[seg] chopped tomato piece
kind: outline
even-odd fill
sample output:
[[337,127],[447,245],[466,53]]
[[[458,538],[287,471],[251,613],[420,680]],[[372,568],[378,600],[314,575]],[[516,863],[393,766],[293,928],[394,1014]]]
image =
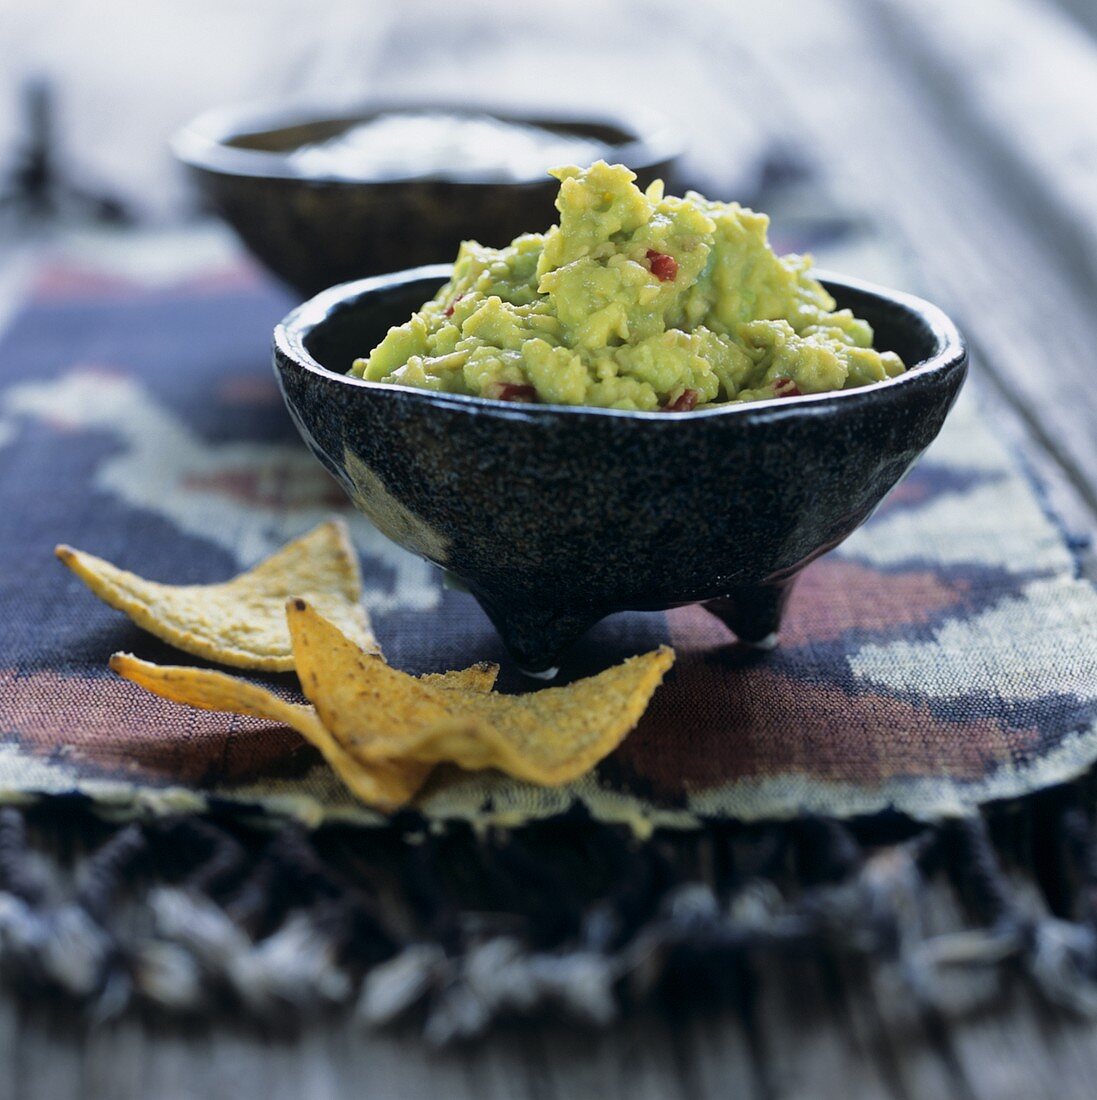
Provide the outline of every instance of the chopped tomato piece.
[[700,395],[697,390],[686,388],[682,393],[674,402],[664,406],[664,411],[671,412],[687,412],[692,410],[696,405]]
[[802,392],[791,378],[783,377],[779,377],[774,380],[774,388],[776,396],[781,397],[790,397],[801,396]]
[[671,256],[649,248],[646,253],[646,257],[650,263],[650,268],[653,274],[661,281],[672,281],[676,278],[678,271],[678,262]]
[[533,403],[537,401],[537,389],[531,384],[519,384],[504,382],[497,382],[489,385],[485,390],[485,395],[498,400]]

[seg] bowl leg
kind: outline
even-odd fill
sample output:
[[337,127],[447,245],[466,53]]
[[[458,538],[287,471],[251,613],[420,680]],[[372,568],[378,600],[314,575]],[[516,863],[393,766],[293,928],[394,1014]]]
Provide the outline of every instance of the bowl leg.
[[558,674],[561,657],[592,626],[604,616],[593,609],[575,609],[508,602],[502,609],[474,592],[478,601],[497,629],[506,648],[524,674],[538,679],[551,680]]
[[717,616],[734,632],[742,644],[762,649],[773,649],[777,643],[783,613],[796,576],[775,583],[737,588],[726,595],[706,602],[704,607]]

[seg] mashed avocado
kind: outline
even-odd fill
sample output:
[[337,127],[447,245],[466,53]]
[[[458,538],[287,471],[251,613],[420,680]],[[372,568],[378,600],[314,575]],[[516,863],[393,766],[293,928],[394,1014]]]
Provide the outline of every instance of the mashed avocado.
[[469,242],[462,244],[450,281],[405,324],[393,328],[367,358],[356,360],[350,373],[370,380],[500,399],[638,410],[684,411],[710,403],[788,397],[861,386],[900,374],[905,366],[894,353],[873,351],[873,329],[848,310],[835,310],[835,301],[809,273],[810,258],[776,255],[766,241],[768,217],[733,203],[712,202],[693,192],[682,198],[664,195],[661,181],[641,192],[628,168],[599,161],[589,168],[563,167],[552,172],[561,184],[556,204],[561,220],[545,234],[526,234],[500,250]]

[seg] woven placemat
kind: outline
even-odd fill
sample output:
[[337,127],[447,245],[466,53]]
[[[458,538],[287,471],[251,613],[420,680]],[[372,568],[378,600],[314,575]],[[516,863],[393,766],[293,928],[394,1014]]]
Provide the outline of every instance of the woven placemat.
[[[504,664],[503,690],[523,689],[486,618],[469,596],[446,588],[437,570],[391,545],[358,516],[297,439],[266,361],[270,330],[290,302],[246,265],[218,266],[168,281],[68,265],[47,268],[0,343],[0,508],[16,521],[0,526],[0,788],[8,798],[78,792],[120,812],[233,806],[306,819],[375,822],[295,734],[262,721],[197,712],[152,697],[108,673],[105,660],[116,649],[167,662],[180,657],[95,600],[51,558],[53,544],[67,541],[158,580],[198,582],[224,579],[334,512],[346,513],[363,562],[367,605],[390,661],[415,673],[498,659]],[[577,677],[667,640],[678,648],[678,663],[636,732],[594,774],[566,789],[544,791],[489,773],[442,772],[416,804],[428,817],[507,820],[548,817],[581,803],[598,820],[690,826],[703,819],[785,818],[805,811],[843,818],[893,808],[925,820],[963,813],[991,799],[1017,795],[1078,775],[1097,758],[1097,593],[1077,574],[1068,539],[968,393],[961,399],[939,440],[862,531],[806,571],[792,597],[780,648],[763,656],[739,647],[721,623],[700,608],[616,616],[595,628],[571,656],[564,676]]]

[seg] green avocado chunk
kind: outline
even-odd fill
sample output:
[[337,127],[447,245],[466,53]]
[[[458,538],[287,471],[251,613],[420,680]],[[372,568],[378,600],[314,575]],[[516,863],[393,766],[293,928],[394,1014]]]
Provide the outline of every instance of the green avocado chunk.
[[628,168],[599,161],[588,168],[562,167],[551,173],[561,182],[556,204],[561,220],[544,234],[525,234],[499,250],[470,241],[461,245],[451,279],[403,325],[393,327],[368,357],[356,360],[349,373],[369,380],[498,399],[633,410],[686,411],[709,404],[789,397],[863,386],[903,373],[904,364],[895,353],[874,351],[872,328],[847,310],[836,310],[833,298],[809,273],[810,257],[778,256],[767,243],[768,217],[734,203],[714,202],[692,191],[683,197],[664,195],[661,180],[641,192]]

